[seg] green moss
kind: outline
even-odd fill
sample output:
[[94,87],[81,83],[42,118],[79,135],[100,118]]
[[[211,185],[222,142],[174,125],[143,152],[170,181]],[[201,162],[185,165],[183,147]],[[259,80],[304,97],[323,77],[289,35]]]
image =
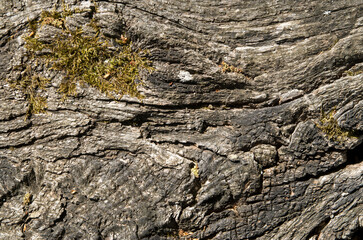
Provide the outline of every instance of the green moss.
[[63,1],[62,7],[62,11],[60,12],[55,9],[54,9],[50,11],[44,11],[41,13],[39,22],[41,26],[48,25],[50,25],[61,29],[65,29],[65,18],[74,14],[75,13],[82,12],[78,9],[71,10]]
[[29,29],[30,29],[32,34],[36,34],[35,33],[37,30],[38,24],[37,20],[33,19],[35,20],[29,21],[28,20],[29,24]]
[[191,170],[192,174],[197,178],[199,178],[199,168],[197,162]]
[[100,27],[98,25],[96,20],[95,19],[91,19],[91,20],[87,25],[94,29],[96,33],[97,37],[100,32]]
[[344,72],[345,75],[350,76],[355,76],[360,74],[363,73],[363,71],[359,70],[361,71],[350,71],[348,70]]
[[222,62],[220,66],[223,73],[230,72],[239,73],[243,73],[243,70],[239,68],[235,67],[224,62]]
[[36,58],[35,57],[35,53],[44,49],[45,47],[45,45],[36,38],[33,37],[29,35],[24,38],[25,40],[25,47],[26,47],[28,51],[28,56],[29,54],[32,59]]
[[351,132],[343,130],[338,124],[337,120],[334,118],[335,112],[336,114],[336,109],[334,108],[333,110],[328,113],[325,113],[322,108],[321,112],[321,116],[319,120],[319,123],[316,124],[318,128],[322,130],[328,137],[330,139],[341,142],[345,140],[349,137],[353,137],[353,135]]
[[117,53],[110,50],[109,45],[107,41],[100,41],[99,37],[95,36],[83,36],[81,31],[70,33],[69,37],[63,40],[59,40],[49,46],[52,53],[43,56],[53,63],[52,69],[59,70],[66,70],[66,76],[59,90],[66,96],[75,94],[75,87],[77,82],[86,83],[111,97],[115,94],[120,97],[125,94],[132,96],[141,97],[136,87],[141,83],[136,80],[139,75],[139,69],[150,69],[148,61],[140,56],[140,52],[132,52],[130,43],[120,47],[121,50]]
[[41,96],[42,91],[43,91],[50,80],[43,77],[34,73],[29,65],[22,74],[21,80],[9,81],[12,87],[22,91],[28,101],[28,105],[27,116],[33,113],[35,114],[45,112],[45,109],[47,106],[45,97]]
[[[139,77],[140,71],[144,69],[152,71],[151,63],[144,57],[145,51],[133,51],[131,46],[132,44],[128,39],[122,36],[120,40],[116,40],[118,46],[118,50],[112,50],[108,38],[100,35],[99,27],[94,19],[90,20],[89,26],[95,29],[96,34],[86,36],[81,29],[74,31],[68,30],[65,26],[65,18],[80,10],[72,11],[67,7],[63,6],[63,12],[58,12],[54,10],[42,12],[39,20],[29,22],[30,34],[24,38],[29,57],[34,61],[40,60],[42,64],[49,65],[51,70],[60,71],[65,75],[58,91],[63,94],[63,99],[76,94],[76,88],[77,84],[86,84],[97,89],[111,98],[120,98],[125,94],[136,97],[142,98],[142,95],[138,92],[137,88],[142,82]],[[41,92],[50,81],[38,75],[34,74],[28,66],[26,73],[20,80],[12,81],[12,85],[23,91],[27,98],[29,103],[29,107],[28,114],[44,112],[46,105],[46,99],[40,95]],[[52,42],[42,42],[35,36],[39,26],[50,25],[61,29],[63,33],[53,38]]]
[[32,194],[30,193],[26,193],[23,198],[23,206],[27,206],[31,203],[32,199]]

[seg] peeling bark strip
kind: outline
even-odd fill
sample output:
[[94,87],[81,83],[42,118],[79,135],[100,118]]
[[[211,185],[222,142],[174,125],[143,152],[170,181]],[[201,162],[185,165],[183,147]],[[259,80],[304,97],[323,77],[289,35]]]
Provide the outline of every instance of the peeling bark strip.
[[[53,71],[27,58],[24,37],[29,35],[29,22],[37,21],[42,11],[62,8],[58,1],[32,0],[0,1],[0,239],[257,239],[360,239],[363,226],[363,73],[363,4],[361,0],[341,1],[218,1],[140,0],[96,1],[97,11],[91,11],[103,35],[119,39],[126,31],[135,48],[149,49],[155,70],[138,89],[145,97],[142,101],[125,95],[119,100],[112,99],[85,84],[79,86],[78,94],[62,102],[57,92],[65,74]],[[29,66],[35,72],[52,81],[46,88],[47,112],[25,119],[28,104],[24,94],[11,88],[5,79],[21,79],[22,74],[18,66]],[[84,26],[85,12],[66,19],[65,23],[75,28]],[[65,0],[71,9],[85,9],[93,5],[91,1]],[[354,133],[335,138],[322,131],[328,127],[330,133]],[[45,32],[42,36],[46,41],[53,37]]]

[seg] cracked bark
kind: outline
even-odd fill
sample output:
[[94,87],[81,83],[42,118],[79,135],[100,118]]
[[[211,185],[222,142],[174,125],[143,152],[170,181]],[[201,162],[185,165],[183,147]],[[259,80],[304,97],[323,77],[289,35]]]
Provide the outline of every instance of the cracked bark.
[[[84,85],[77,96],[62,102],[57,91],[62,75],[38,67],[36,71],[49,76],[53,82],[47,87],[48,111],[25,120],[27,102],[21,93],[10,88],[4,80],[19,76],[14,66],[32,64],[25,56],[23,37],[27,34],[28,20],[36,19],[44,9],[61,8],[60,1],[2,1],[0,8],[0,239],[298,239],[359,239],[363,225],[362,187],[363,183],[362,143],[363,121],[363,54],[363,4],[361,0],[343,1],[240,1],[163,1],[159,0],[121,1],[97,1],[98,10],[95,14],[102,32],[110,36],[120,36],[126,30],[135,48],[148,49],[156,71],[144,77],[146,84],[139,89],[146,96],[143,101],[124,96],[120,101],[113,100]],[[335,118],[342,129],[353,132],[355,137],[337,141],[330,139],[316,126],[322,109],[327,113],[336,106]],[[242,74],[221,72],[222,61],[244,70]],[[82,8],[91,3],[87,1],[69,0],[70,7]],[[67,19],[72,26],[86,20],[87,16],[78,15],[79,22]],[[23,199],[26,193],[33,195],[28,206],[24,206]],[[198,178],[191,172],[196,163],[199,169]]]

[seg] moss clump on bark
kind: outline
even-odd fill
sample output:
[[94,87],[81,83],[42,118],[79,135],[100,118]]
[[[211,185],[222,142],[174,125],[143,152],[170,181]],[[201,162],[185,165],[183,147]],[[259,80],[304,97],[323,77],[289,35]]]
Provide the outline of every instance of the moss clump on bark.
[[333,139],[332,140],[341,142],[345,140],[349,137],[354,137],[354,134],[351,132],[343,130],[338,124],[337,120],[334,118],[335,112],[336,114],[336,110],[334,107],[334,109],[329,112],[330,113],[325,113],[324,110],[321,110],[321,116],[319,120],[319,123],[316,123],[317,127],[327,135],[329,139]]
[[197,163],[196,162],[194,166],[191,170],[191,173],[196,177],[194,178],[199,178],[199,168]]
[[222,62],[220,66],[222,72],[225,73],[231,72],[234,73],[241,73],[242,75],[243,71],[243,70],[239,68],[235,67],[224,62]]
[[[111,98],[121,98],[124,94],[139,98],[143,97],[136,88],[143,83],[139,77],[140,71],[144,69],[152,72],[151,62],[144,57],[145,51],[133,51],[131,45],[131,41],[121,35],[121,39],[115,41],[116,45],[111,46],[110,39],[101,34],[94,19],[90,20],[89,26],[95,30],[95,34],[86,35],[81,28],[72,31],[67,28],[65,22],[66,17],[80,11],[78,10],[72,11],[67,7],[63,7],[63,12],[51,11],[43,11],[39,20],[29,22],[30,34],[25,37],[27,51],[29,56],[32,61],[40,61],[52,70],[61,71],[65,75],[58,91],[63,94],[63,99],[76,94],[76,88],[77,84],[87,84],[97,89]],[[29,106],[28,115],[35,113],[44,112],[47,106],[46,101],[40,94],[50,80],[41,77],[33,72],[30,67],[27,67],[27,74],[16,81],[11,81],[12,85],[24,92],[29,102]],[[37,36],[38,27],[44,26],[49,25],[60,29],[62,33],[54,37],[50,42],[41,41]]]

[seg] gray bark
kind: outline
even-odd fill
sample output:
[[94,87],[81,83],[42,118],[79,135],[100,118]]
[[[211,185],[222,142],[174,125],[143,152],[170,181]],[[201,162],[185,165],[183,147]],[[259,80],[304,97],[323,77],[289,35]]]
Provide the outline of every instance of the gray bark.
[[[61,8],[60,1],[27,0],[0,0],[0,239],[312,239],[359,239],[363,226],[363,196],[363,4],[362,0],[317,1],[286,1],[138,0],[97,1],[98,9],[95,14],[104,35],[117,38],[126,31],[135,48],[148,49],[156,71],[143,77],[145,84],[139,88],[145,97],[143,101],[125,96],[120,100],[110,99],[89,86],[79,86],[79,94],[62,102],[57,90],[63,74],[50,71],[40,65],[35,69],[53,80],[46,90],[48,102],[47,113],[34,115],[25,120],[27,102],[22,93],[11,88],[4,79],[19,76],[14,66],[32,64],[26,56],[23,37],[28,33],[28,21],[37,18],[44,9]],[[335,107],[337,111],[334,117],[342,129],[356,134],[341,141],[330,139],[316,124],[321,116],[321,108],[327,113]],[[87,16],[81,14],[66,19],[69,26],[80,27]],[[242,69],[244,73],[222,72],[219,66],[222,61]],[[89,1],[66,0],[71,8],[89,6]],[[47,40],[54,33],[43,30],[39,34]],[[26,193],[32,194],[28,205],[23,203]],[[198,178],[191,170],[198,164]]]

